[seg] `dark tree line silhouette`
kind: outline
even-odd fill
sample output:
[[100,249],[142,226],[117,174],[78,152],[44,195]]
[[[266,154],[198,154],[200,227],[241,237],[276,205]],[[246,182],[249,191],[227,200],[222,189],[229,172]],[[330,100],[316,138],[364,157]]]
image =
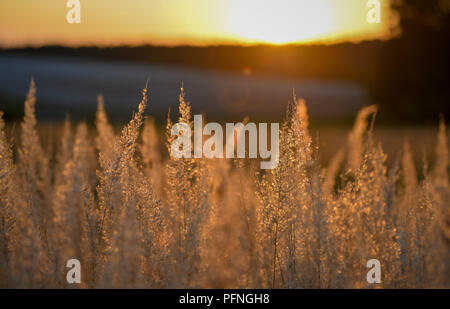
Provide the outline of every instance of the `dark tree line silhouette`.
[[401,35],[383,45],[380,51],[378,68],[369,87],[372,96],[394,119],[414,121],[422,120],[435,121],[440,111],[448,121],[450,117],[450,89],[449,85],[450,59],[450,0],[413,0],[403,1],[393,0],[391,4],[393,9],[399,14],[400,19]]

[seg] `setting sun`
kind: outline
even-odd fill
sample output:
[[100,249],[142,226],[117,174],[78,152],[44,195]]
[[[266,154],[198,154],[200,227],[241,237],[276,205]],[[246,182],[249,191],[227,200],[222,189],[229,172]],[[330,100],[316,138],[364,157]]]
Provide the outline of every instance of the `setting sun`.
[[330,3],[325,0],[312,1],[302,0],[281,0],[276,2],[268,0],[250,0],[244,1],[236,0],[232,0],[230,4],[229,13],[229,23],[230,31],[240,40],[264,42],[265,43],[279,44],[316,39],[323,36],[332,31],[333,27],[333,23]]

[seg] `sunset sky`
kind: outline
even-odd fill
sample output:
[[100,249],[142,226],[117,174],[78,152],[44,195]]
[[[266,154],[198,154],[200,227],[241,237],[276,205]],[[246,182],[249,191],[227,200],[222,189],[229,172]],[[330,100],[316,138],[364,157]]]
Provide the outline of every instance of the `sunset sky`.
[[369,24],[366,20],[367,11],[366,0],[191,0],[81,0],[81,24],[68,24],[65,17],[69,10],[66,6],[66,0],[1,0],[0,5],[0,45],[4,47],[53,44],[76,45],[112,45],[129,44],[133,45],[145,43],[167,45],[189,44],[200,45],[231,43],[245,44],[262,43],[280,44],[324,41],[333,42],[344,40],[352,40],[386,38],[392,21],[386,0],[381,0],[383,7],[381,24]]

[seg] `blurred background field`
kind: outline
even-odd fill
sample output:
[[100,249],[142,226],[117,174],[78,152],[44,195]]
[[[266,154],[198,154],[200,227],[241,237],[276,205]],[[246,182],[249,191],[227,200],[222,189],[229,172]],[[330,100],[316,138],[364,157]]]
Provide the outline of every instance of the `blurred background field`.
[[120,60],[81,59],[67,56],[54,58],[48,56],[5,54],[0,56],[0,93],[12,102],[8,107],[10,116],[19,116],[22,108],[22,104],[28,85],[30,77],[34,76],[38,89],[38,118],[53,120],[63,119],[66,112],[76,119],[92,119],[96,109],[96,98],[99,93],[103,94],[106,107],[114,120],[127,120],[122,116],[130,114],[138,99],[138,94],[148,78],[150,90],[150,105],[149,112],[159,120],[166,118],[168,109],[176,107],[180,87],[183,82],[194,111],[204,113],[219,120],[226,119],[237,119],[247,116],[258,119],[266,119],[279,120],[284,113],[287,102],[291,97],[293,90],[310,102],[311,113],[321,119],[329,119],[338,120],[356,113],[360,107],[368,104],[369,100],[360,85],[354,82],[296,78],[262,74],[256,75],[243,72],[232,72],[214,69],[196,68],[159,64],[151,64]]

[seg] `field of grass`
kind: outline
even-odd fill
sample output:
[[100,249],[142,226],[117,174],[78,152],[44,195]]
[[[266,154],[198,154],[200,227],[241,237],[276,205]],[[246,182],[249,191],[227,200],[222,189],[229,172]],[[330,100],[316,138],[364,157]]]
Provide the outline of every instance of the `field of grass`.
[[[360,111],[351,130],[328,128],[310,130],[306,104],[294,99],[280,128],[280,157],[278,167],[272,170],[260,170],[256,160],[238,159],[177,159],[164,150],[166,139],[144,115],[147,102],[146,88],[137,111],[119,133],[115,131],[108,119],[100,97],[94,129],[84,123],[72,124],[67,120],[63,125],[47,124],[39,126],[35,116],[35,90],[32,82],[25,104],[24,118],[20,126],[0,124],[0,287],[27,288],[268,288],[450,288],[450,209],[449,156],[447,131],[443,119],[435,132],[429,128],[383,128],[379,131],[372,125],[376,108],[370,105]],[[82,284],[68,285],[66,262],[73,258],[81,260]],[[367,262],[370,258],[381,261],[381,283],[373,285],[366,282]],[[180,95],[179,122],[189,122],[192,118],[189,103]]]

